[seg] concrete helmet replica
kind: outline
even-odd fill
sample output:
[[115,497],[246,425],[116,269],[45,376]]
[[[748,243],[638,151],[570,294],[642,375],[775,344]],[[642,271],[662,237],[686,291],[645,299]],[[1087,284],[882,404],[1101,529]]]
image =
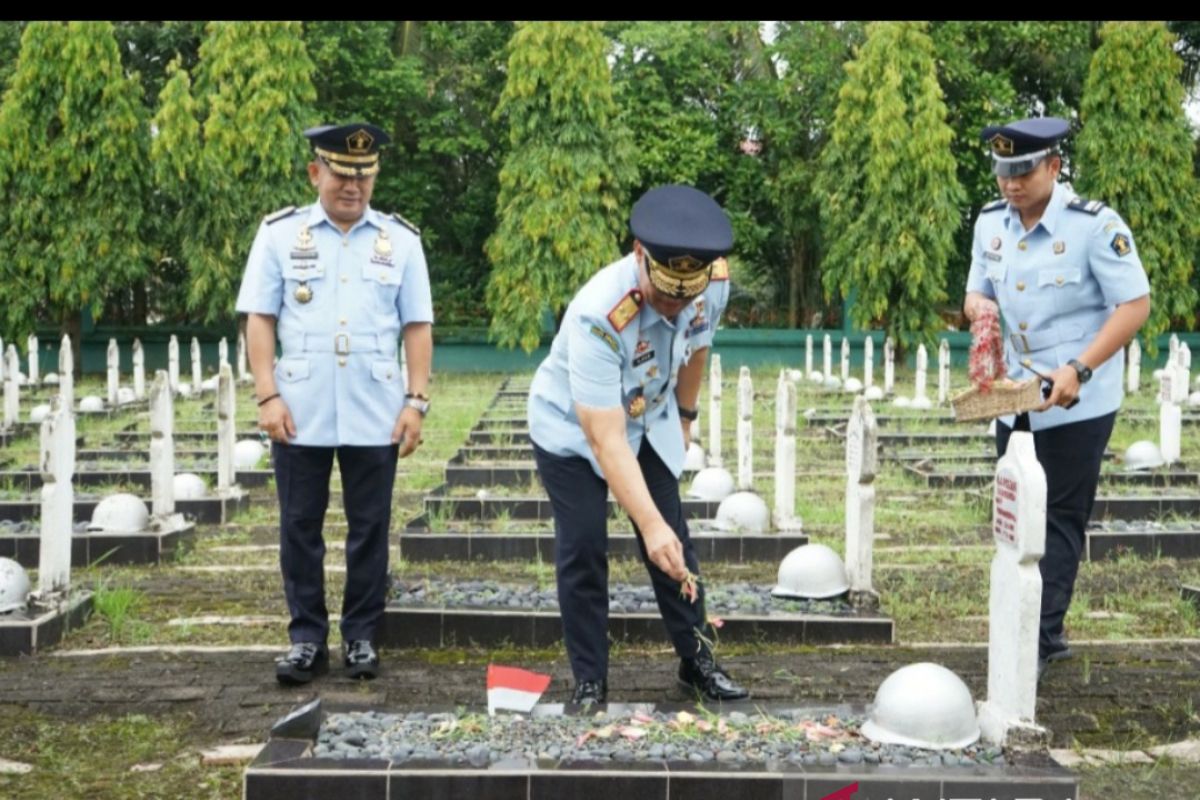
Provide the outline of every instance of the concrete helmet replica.
[[1123,459],[1125,469],[1129,471],[1153,469],[1164,466],[1165,460],[1160,449],[1156,443],[1148,440],[1142,440],[1133,443],[1126,449]]
[[846,569],[842,560],[831,548],[820,544],[808,544],[793,549],[782,561],[778,570],[777,585],[772,591],[772,596],[784,599],[828,599],[842,595],[850,589]]
[[770,512],[764,500],[754,492],[740,491],[727,496],[719,505],[716,517],[716,526],[723,530],[747,533],[764,533],[770,528]]
[[708,467],[698,472],[693,479],[691,486],[687,492],[687,497],[712,502],[720,502],[734,492],[735,486],[732,475],[722,467]]
[[247,439],[236,442],[234,449],[234,461],[235,469],[246,470],[254,468],[262,458],[265,452],[264,446],[257,440]]
[[29,413],[29,418],[31,422],[40,424],[45,419],[48,417],[51,411],[51,406],[48,404],[39,404],[31,409]]
[[685,458],[683,468],[686,471],[698,472],[704,469],[706,461],[706,455],[702,446],[696,442],[691,442],[688,447]]
[[146,529],[149,519],[149,512],[144,500],[134,495],[123,492],[106,497],[98,504],[93,512],[92,518],[86,529],[90,532],[119,533],[135,533]]
[[176,500],[191,500],[204,498],[207,494],[207,486],[204,480],[194,473],[180,473],[173,476],[173,492]]
[[0,614],[6,614],[22,609],[26,606],[31,586],[28,575],[23,567],[14,560],[6,557],[0,557]]
[[95,395],[89,395],[80,399],[78,405],[78,411],[85,413],[93,413],[105,411],[105,405],[103,399]]
[[956,749],[966,747],[976,742],[980,735],[973,699],[965,683],[953,672],[938,664],[924,662],[906,666],[894,672],[883,681],[869,710],[869,717],[860,730],[868,739],[878,742],[930,749]]

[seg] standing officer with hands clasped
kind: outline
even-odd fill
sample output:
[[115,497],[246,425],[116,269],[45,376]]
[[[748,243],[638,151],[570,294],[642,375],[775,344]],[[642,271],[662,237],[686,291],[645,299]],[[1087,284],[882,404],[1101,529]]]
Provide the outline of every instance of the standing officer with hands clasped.
[[1012,430],[1032,431],[1038,460],[1044,468],[1047,483],[1046,546],[1040,565],[1043,582],[1041,630],[1039,644],[1039,677],[1050,662],[1071,657],[1062,623],[1069,606],[1097,486],[1101,463],[1122,399],[1123,348],[1146,320],[1150,311],[1149,285],[1130,231],[1120,216],[1101,202],[1081,199],[1057,180],[1063,163],[1057,147],[1070,128],[1064,119],[1036,118],[983,129],[983,137],[991,147],[993,167],[1003,198],[985,206],[977,218],[964,312],[972,320],[998,306],[1009,334],[1005,349],[1007,373],[1016,381],[1042,374],[1053,385],[1043,406],[1032,413],[1001,419],[997,426],[997,449],[1003,456]]
[[[387,134],[371,124],[316,127],[305,132],[314,155],[306,170],[318,201],[302,208],[289,207],[265,217],[254,241],[237,301],[237,312],[247,313],[248,354],[256,385],[260,428],[270,436],[281,516],[280,559],[289,614],[291,650],[275,664],[277,680],[284,684],[304,684],[328,669],[328,613],[325,605],[322,526],[329,498],[329,482],[335,454],[340,468],[347,521],[346,576],[341,622],[344,662],[351,677],[374,678],[380,664],[373,642],[386,602],[391,499],[398,457],[408,457],[421,443],[422,420],[429,408],[428,386],[432,349],[432,308],[428,275],[418,230],[399,216],[377,213],[369,204]],[[401,332],[407,355],[408,386],[397,358]],[[282,354],[273,368],[277,337]]]

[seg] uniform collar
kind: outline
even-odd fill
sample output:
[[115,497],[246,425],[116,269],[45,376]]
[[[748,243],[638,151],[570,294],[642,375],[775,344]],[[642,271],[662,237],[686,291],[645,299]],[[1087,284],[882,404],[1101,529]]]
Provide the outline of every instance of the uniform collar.
[[[340,234],[341,230],[329,217],[319,199],[310,206],[306,222],[306,226],[311,229],[323,223],[327,224]],[[379,229],[383,228],[379,213],[368,205],[361,218],[356,221],[348,233],[352,232],[365,225],[371,225]]]
[[[1071,195],[1062,183],[1056,182],[1053,188],[1051,197],[1041,218],[1033,230],[1040,226],[1045,229],[1048,234],[1053,235],[1064,206],[1070,201]],[[1005,214],[1005,224],[1007,228],[1014,219],[1019,227],[1021,225],[1020,218],[1016,211],[1011,204],[1007,204]]]

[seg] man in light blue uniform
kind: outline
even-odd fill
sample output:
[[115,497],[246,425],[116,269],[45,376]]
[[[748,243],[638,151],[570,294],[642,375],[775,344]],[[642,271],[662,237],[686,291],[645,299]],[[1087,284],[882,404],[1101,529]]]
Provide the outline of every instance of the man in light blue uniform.
[[681,659],[680,682],[714,700],[740,699],[749,695],[722,670],[698,635],[707,630],[702,584],[694,601],[681,597],[681,581],[700,571],[680,503],[678,479],[683,467],[688,428],[697,415],[696,406],[709,346],[730,292],[725,256],[732,247],[732,230],[724,213],[710,197],[692,187],[673,185],[650,190],[635,204],[631,217],[634,252],[601,270],[574,296],[547,358],[540,366],[532,383],[528,406],[529,426],[540,476],[551,499],[555,519],[558,594],[566,644],[576,682],[573,703],[606,702],[608,657],[607,500],[610,490],[632,520],[669,635]]
[[[303,208],[288,207],[263,219],[251,251],[237,302],[237,312],[247,314],[248,355],[255,378],[260,428],[270,436],[281,512],[281,565],[289,610],[291,651],[276,663],[276,678],[283,684],[304,684],[328,668],[328,613],[325,607],[322,528],[334,455],[339,460],[348,525],[345,592],[340,626],[346,667],[352,677],[375,678],[380,663],[372,641],[385,606],[391,499],[397,461],[419,446],[422,420],[429,407],[427,391],[432,350],[432,309],[427,269],[418,230],[397,215],[383,215],[368,206],[387,133],[369,124],[317,127],[305,132],[315,155],[307,170],[319,201]],[[401,333],[407,350],[408,387],[397,357]],[[273,367],[277,335],[282,355]]]
[[1012,430],[1031,430],[1047,480],[1047,551],[1040,563],[1043,585],[1039,675],[1049,663],[1071,656],[1063,629],[1094,500],[1101,462],[1122,399],[1123,349],[1149,315],[1149,284],[1130,231],[1119,215],[1099,201],[1082,200],[1057,180],[1062,164],[1056,145],[1070,130],[1065,119],[1039,118],[984,129],[983,137],[990,145],[999,188],[1005,197],[984,207],[976,221],[965,311],[972,321],[987,306],[998,304],[1007,333],[1005,352],[1008,375],[1018,381],[1040,374],[1048,379],[1047,401],[1037,412],[1002,419],[997,427],[998,452],[1003,456]]

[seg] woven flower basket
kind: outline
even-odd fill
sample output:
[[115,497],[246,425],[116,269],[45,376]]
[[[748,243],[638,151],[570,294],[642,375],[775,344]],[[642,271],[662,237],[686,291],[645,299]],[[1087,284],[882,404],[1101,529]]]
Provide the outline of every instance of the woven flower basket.
[[978,387],[971,387],[952,398],[953,413],[957,421],[962,422],[996,418],[1004,415],[1020,413],[1038,408],[1043,404],[1040,379],[1032,378],[1019,383],[1006,380],[995,383],[988,392],[982,392]]

